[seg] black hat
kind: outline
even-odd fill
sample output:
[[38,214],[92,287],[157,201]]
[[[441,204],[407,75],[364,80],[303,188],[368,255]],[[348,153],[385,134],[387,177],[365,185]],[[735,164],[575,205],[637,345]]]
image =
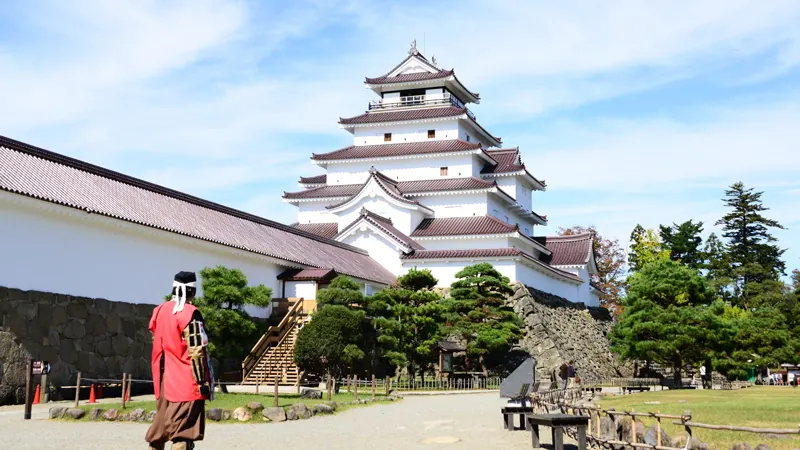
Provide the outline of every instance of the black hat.
[[174,281],[179,282],[177,283],[185,284],[189,283],[196,282],[196,274],[193,272],[181,271],[175,275]]

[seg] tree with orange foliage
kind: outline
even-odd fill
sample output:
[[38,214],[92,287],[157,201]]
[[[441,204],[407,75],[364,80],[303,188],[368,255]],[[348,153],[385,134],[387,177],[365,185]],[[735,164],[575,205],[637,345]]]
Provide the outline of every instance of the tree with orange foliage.
[[568,228],[560,228],[558,234],[563,236],[581,234],[589,232],[593,237],[592,242],[596,260],[598,274],[592,276],[592,281],[601,289],[600,304],[609,309],[614,309],[617,314],[621,313],[621,306],[618,302],[624,288],[626,267],[626,254],[617,239],[606,239],[601,236],[593,225],[588,227],[576,225]]

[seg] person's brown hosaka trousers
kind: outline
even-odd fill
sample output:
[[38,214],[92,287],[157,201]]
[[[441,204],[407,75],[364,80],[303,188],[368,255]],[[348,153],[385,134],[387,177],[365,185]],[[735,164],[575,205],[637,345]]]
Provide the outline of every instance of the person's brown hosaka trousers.
[[168,441],[173,441],[172,449],[191,449],[193,441],[200,441],[204,438],[205,420],[205,401],[201,400],[185,402],[170,402],[164,397],[162,388],[162,395],[157,401],[157,411],[153,422],[146,434],[145,439],[150,445],[150,449],[162,450]]

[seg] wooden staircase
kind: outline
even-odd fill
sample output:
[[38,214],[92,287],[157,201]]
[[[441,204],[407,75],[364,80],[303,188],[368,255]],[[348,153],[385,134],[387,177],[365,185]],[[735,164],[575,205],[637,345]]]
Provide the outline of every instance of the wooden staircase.
[[295,386],[300,382],[301,374],[298,367],[294,364],[293,355],[294,346],[299,329],[309,320],[309,314],[316,309],[316,301],[299,298],[290,298],[287,313],[277,325],[270,327],[253,348],[242,364],[243,373],[242,384],[251,385],[273,384],[277,375],[279,385],[285,385]]

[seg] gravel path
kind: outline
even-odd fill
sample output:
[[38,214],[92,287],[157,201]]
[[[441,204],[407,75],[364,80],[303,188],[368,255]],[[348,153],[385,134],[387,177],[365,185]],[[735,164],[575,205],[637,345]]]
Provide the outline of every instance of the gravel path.
[[[410,396],[397,403],[383,404],[349,410],[335,415],[277,424],[225,424],[207,423],[205,440],[197,444],[197,449],[253,449],[274,448],[297,449],[429,449],[442,448],[465,449],[531,449],[529,432],[519,431],[509,432],[503,429],[500,409],[505,402],[496,393],[435,396]],[[143,449],[147,447],[143,439],[148,425],[125,423],[70,423],[46,420],[46,404],[35,410],[33,420],[23,421],[21,409],[0,409],[0,448],[15,449]],[[544,430],[543,441],[549,444],[549,433]]]

